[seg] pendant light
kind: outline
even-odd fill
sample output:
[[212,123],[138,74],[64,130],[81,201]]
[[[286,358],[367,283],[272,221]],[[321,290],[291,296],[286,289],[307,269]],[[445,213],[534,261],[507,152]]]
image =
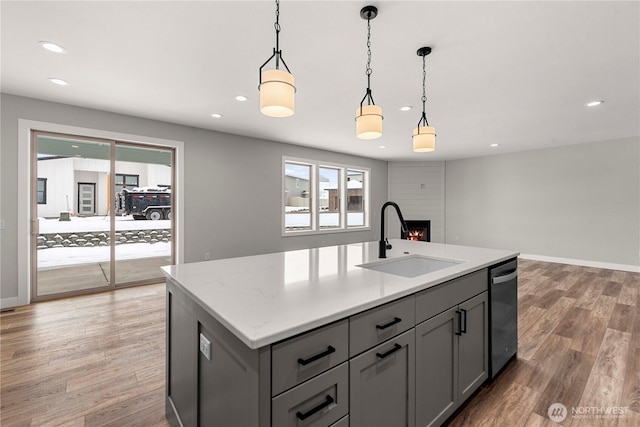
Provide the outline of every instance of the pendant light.
[[[366,67],[367,83],[367,89],[358,109],[356,111],[356,133],[358,138],[367,140],[379,138],[382,134],[382,108],[376,105],[373,99],[370,87],[370,83],[372,71],[371,66],[371,43],[370,36],[371,32],[370,21],[377,16],[379,10],[374,6],[366,6],[360,10],[360,17],[367,20],[367,63]],[[366,99],[368,105],[363,105]]]
[[[276,41],[272,56],[268,58],[260,68],[260,82],[259,86],[260,98],[260,109],[263,114],[272,117],[288,117],[294,114],[295,110],[295,80],[284,60],[282,57],[282,52],[279,47],[279,35],[281,28],[279,22],[279,0],[276,0],[276,20],[274,26],[276,34]],[[275,57],[275,69],[263,70],[264,67]],[[280,62],[286,70],[280,68]]]
[[423,63],[423,82],[422,86],[423,90],[422,99],[422,114],[417,126],[413,131],[413,152],[430,152],[435,150],[435,140],[436,136],[434,127],[429,126],[426,115],[425,106],[427,98],[426,95],[426,56],[431,53],[431,47],[423,47],[417,50],[417,55],[422,57]]

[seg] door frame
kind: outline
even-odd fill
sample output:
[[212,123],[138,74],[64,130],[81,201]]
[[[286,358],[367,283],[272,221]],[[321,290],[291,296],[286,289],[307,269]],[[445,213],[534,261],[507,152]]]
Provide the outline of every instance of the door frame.
[[182,216],[184,209],[184,142],[141,135],[95,129],[24,119],[18,119],[18,224],[18,281],[17,286],[18,294],[17,305],[25,305],[30,303],[32,299],[31,286],[32,274],[31,252],[33,247],[31,236],[32,228],[31,213],[31,186],[33,169],[31,159],[32,154],[31,139],[31,131],[39,131],[65,134],[81,137],[115,140],[137,144],[144,146],[154,145],[174,149],[174,185],[176,189],[175,195],[172,199],[175,205],[173,217],[173,228],[176,234],[174,238],[174,255],[176,264],[184,264],[184,223]]

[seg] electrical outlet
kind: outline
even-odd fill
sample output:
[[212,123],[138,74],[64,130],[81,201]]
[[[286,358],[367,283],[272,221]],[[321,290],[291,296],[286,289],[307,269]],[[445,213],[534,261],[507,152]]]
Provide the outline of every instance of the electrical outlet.
[[199,349],[202,354],[207,358],[207,360],[211,361],[211,344],[209,340],[201,333],[200,334],[199,345]]
[[207,251],[204,255],[205,260],[210,260],[211,258],[209,251],[208,253]]

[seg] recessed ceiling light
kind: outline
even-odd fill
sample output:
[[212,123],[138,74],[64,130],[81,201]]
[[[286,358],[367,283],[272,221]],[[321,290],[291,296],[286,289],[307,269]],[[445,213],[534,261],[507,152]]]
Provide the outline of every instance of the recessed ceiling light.
[[400,108],[401,109],[399,110],[404,112],[412,110],[413,107],[409,105],[405,105]]
[[242,95],[239,95],[235,97],[236,100],[242,102],[247,101],[248,99],[247,97]]
[[491,144],[490,143],[490,147],[493,147],[494,148],[499,146],[501,144],[495,143]]
[[379,148],[381,149],[385,149],[388,147],[385,145],[380,145]]
[[211,117],[216,118],[221,118],[224,116],[221,114],[217,113],[213,113],[212,112]]
[[49,78],[49,81],[57,85],[65,86],[69,84],[68,82],[62,79],[56,78]]
[[76,149],[80,147],[79,146],[74,144],[75,145],[71,145],[71,147]]
[[63,54],[67,52],[67,50],[63,47],[55,43],[50,42],[46,41],[41,41],[37,43],[43,48],[51,52]]
[[585,104],[585,106],[590,107],[598,106],[604,103],[604,101],[602,100],[595,100],[597,101],[592,101]]

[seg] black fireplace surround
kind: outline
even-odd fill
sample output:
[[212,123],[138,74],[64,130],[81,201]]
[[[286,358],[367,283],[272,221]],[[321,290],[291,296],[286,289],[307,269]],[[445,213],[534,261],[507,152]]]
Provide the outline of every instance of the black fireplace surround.
[[408,229],[408,233],[401,232],[402,239],[411,240],[430,242],[431,241],[430,230],[430,220],[405,220]]

